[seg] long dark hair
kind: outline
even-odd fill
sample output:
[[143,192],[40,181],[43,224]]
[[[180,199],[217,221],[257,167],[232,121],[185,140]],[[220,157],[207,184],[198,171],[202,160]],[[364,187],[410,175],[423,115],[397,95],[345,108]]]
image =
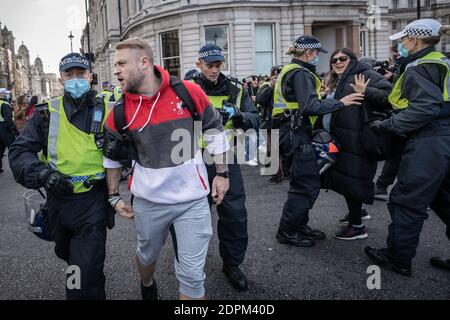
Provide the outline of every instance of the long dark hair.
[[332,53],[330,57],[329,66],[330,70],[325,77],[325,82],[326,86],[334,90],[337,86],[339,78],[339,76],[333,72],[332,64],[332,60],[335,55],[340,52],[350,57],[351,60],[353,60],[357,61],[358,59],[354,52],[351,49],[347,48],[338,48]]

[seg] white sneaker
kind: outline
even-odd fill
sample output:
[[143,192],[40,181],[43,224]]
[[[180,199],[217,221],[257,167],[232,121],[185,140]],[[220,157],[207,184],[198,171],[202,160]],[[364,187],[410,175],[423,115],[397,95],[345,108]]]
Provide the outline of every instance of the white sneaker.
[[255,167],[259,165],[256,159],[252,159],[246,162],[246,164],[250,166]]

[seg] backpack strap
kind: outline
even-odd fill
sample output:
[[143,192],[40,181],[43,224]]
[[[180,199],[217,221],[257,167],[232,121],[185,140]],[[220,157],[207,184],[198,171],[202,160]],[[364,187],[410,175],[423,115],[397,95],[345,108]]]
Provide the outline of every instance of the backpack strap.
[[[195,105],[190,94],[184,85],[181,80],[171,75],[170,84],[173,89],[178,97],[183,101],[183,107],[187,108],[195,121],[196,121],[201,119],[195,109]],[[123,129],[127,126],[125,116],[125,101],[122,96],[120,100],[115,104],[114,109],[114,123],[119,133],[123,138],[127,138],[128,129]]]
[[173,76],[171,76],[170,81],[171,86],[175,92],[178,97],[183,101],[183,107],[187,108],[190,112],[195,122],[201,119],[195,109],[195,105],[190,94],[184,85],[182,81],[177,78]]
[[125,108],[125,102],[122,95],[120,100],[115,104],[113,113],[114,117],[114,124],[119,133],[123,137],[127,136],[128,129],[123,129],[126,127]]

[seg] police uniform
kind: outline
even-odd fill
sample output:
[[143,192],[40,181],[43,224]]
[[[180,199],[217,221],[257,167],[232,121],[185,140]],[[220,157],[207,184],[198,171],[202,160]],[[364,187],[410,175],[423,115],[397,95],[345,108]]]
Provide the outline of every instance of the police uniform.
[[[279,124],[280,136],[280,152],[287,157],[292,156],[291,178],[287,201],[284,205],[277,236],[278,242],[299,246],[315,246],[315,240],[325,239],[325,234],[320,231],[311,229],[308,225],[309,219],[309,211],[313,206],[320,192],[320,176],[315,153],[311,141],[312,125],[318,115],[329,113],[342,109],[344,105],[340,101],[331,99],[321,101],[320,90],[320,80],[315,73],[315,66],[293,58],[291,63],[284,67],[278,77],[274,92],[274,99],[272,115],[274,124]],[[294,41],[294,47],[300,49],[314,49],[325,52],[322,48],[319,40],[311,36],[303,36]]]
[[4,100],[0,98],[0,172],[3,172],[2,165],[2,160],[4,155],[5,149],[10,147],[10,146],[14,141],[16,136],[18,135],[18,131],[16,127],[14,122],[12,109],[10,104]]
[[[230,267],[239,267],[243,262],[248,243],[247,222],[247,210],[245,206],[246,197],[244,188],[244,184],[240,168],[235,158],[233,164],[228,164],[230,187],[222,202],[217,208],[219,218],[218,223],[219,249],[225,268]],[[260,121],[257,110],[247,92],[221,73],[217,85],[206,79],[201,75],[193,80],[201,87],[208,96],[211,103],[217,110],[222,111],[225,105],[230,104],[236,107],[239,113],[239,117],[238,121],[226,118],[224,126],[226,130],[236,128],[245,130],[250,129],[258,129]],[[208,62],[224,61],[222,50],[218,47],[213,45],[207,45],[200,49],[200,58]],[[207,166],[210,187],[212,185],[213,180],[216,175],[216,168],[214,164]],[[248,285],[246,280],[235,282],[231,279],[233,285],[240,290],[246,290]],[[211,195],[209,196],[210,205],[212,203]],[[242,273],[238,271],[240,273],[238,278],[242,278]],[[223,112],[220,113],[226,117]]]
[[[412,275],[412,261],[415,255],[424,221],[428,218],[427,209],[429,205],[447,226],[446,234],[450,241],[450,115],[449,92],[450,60],[432,47],[427,47],[408,57],[401,66],[400,75],[389,98],[393,108],[400,111],[388,120],[377,122],[371,127],[377,132],[392,132],[406,137],[407,141],[402,155],[396,184],[391,192],[388,207],[392,221],[388,229],[387,249],[365,248],[367,255],[378,264],[390,266],[395,272],[406,275]],[[412,37],[439,36],[440,23],[430,19],[423,19],[412,22],[400,33],[391,37],[391,39],[408,35]]]
[[[39,105],[29,122],[11,148],[9,158],[12,171],[17,182],[29,189],[47,188],[47,180],[54,174],[64,174],[68,183],[73,187],[73,192],[57,193],[47,190],[47,204],[51,220],[57,220],[55,234],[55,252],[58,257],[64,260],[70,265],[79,266],[81,273],[81,289],[66,289],[67,299],[105,299],[105,277],[103,272],[105,256],[106,227],[112,227],[111,218],[114,212],[108,202],[106,186],[104,178],[102,138],[103,124],[108,112],[108,107],[102,99],[96,99],[94,91],[89,91],[76,100],[66,91],[64,96],[52,99],[47,104]],[[64,71],[74,67],[87,69],[80,60],[85,59],[77,54],[70,54],[61,61],[60,70]],[[41,159],[36,155],[43,150]]]

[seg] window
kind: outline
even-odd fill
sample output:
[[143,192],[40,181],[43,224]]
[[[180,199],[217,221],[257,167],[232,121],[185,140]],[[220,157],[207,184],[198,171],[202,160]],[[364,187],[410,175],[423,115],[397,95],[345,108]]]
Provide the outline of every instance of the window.
[[274,48],[273,25],[255,25],[255,47],[256,49],[255,54],[256,58],[255,63],[255,70],[257,75],[269,75],[271,68],[274,64]]
[[425,7],[430,7],[431,5],[431,0],[425,0]]
[[414,4],[415,0],[408,0],[408,8],[413,8],[414,6]]
[[144,0],[136,0],[137,6],[136,4],[137,10],[138,12],[142,11],[144,3]]
[[224,25],[218,26],[209,26],[205,27],[205,44],[211,43],[216,45],[220,47],[223,51],[225,58],[225,62],[222,68],[222,72],[229,72],[229,47],[228,30],[228,26]]
[[397,29],[397,22],[393,21],[392,24],[392,29],[395,30]]
[[168,32],[161,34],[161,36],[162,65],[164,69],[166,69],[169,73],[169,74],[180,78],[181,74],[180,73],[180,49],[178,31],[176,30]]
[[393,0],[392,3],[393,10],[394,9],[398,9],[399,0]]

